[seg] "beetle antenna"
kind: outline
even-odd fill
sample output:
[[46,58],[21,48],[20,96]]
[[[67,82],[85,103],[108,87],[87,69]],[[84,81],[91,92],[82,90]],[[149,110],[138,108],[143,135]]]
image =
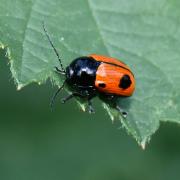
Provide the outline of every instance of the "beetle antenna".
[[61,86],[60,88],[59,86],[59,88],[54,94],[51,100],[50,105],[51,109],[53,109],[53,107],[55,100],[57,96],[63,88],[66,82],[66,79]]
[[61,67],[62,71],[65,72],[65,70],[62,63],[61,59],[58,52],[53,43],[49,35],[45,26],[44,20],[43,22],[43,29],[47,38],[55,53],[57,57]]

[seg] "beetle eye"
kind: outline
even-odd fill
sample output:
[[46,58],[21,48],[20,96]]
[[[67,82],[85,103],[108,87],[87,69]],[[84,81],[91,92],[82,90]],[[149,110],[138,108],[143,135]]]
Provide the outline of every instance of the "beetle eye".
[[132,83],[130,78],[129,75],[124,75],[120,80],[120,82],[119,87],[123,89],[128,89],[126,88],[130,87],[131,83]]

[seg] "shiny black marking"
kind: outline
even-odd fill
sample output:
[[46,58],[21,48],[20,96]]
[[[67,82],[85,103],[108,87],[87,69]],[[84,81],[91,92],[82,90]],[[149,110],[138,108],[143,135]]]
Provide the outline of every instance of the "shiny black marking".
[[106,86],[106,84],[104,83],[99,83],[98,86],[102,88],[105,88]]
[[83,92],[88,91],[88,92],[90,95],[92,90],[94,94],[95,85],[96,73],[96,72],[98,68],[101,63],[97,61],[91,57],[80,57],[76,59],[72,61],[72,62],[66,69],[66,74],[67,84],[75,90],[80,93],[83,91]]
[[132,83],[130,78],[129,75],[124,75],[120,80],[120,82],[119,87],[123,89],[128,89],[126,88],[130,87],[131,83]]

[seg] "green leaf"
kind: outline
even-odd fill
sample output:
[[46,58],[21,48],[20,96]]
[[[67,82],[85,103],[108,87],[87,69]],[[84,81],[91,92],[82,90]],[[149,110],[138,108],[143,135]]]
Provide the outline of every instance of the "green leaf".
[[55,45],[60,51],[64,66],[67,66],[74,57],[95,53],[111,56],[122,60],[130,66],[135,75],[136,81],[136,91],[132,97],[118,100],[119,105],[129,113],[127,119],[123,119],[119,114],[107,104],[103,104],[113,120],[117,116],[127,130],[137,141],[143,148],[154,132],[158,129],[160,121],[167,122],[167,121],[180,123],[180,53],[179,49],[180,45],[180,25],[179,21],[180,15],[180,2],[177,0],[168,1],[164,0],[155,1],[157,0],[118,0],[114,1],[110,0],[73,0],[75,1],[59,0],[44,1],[42,0],[18,0],[14,1],[6,0],[0,0],[0,40],[1,48],[8,45],[11,72],[19,89],[28,84],[34,82],[41,84],[49,78],[58,85],[62,82],[53,71],[53,67],[58,64],[57,59],[44,34],[42,27],[42,21],[45,21],[47,29],[53,40]]

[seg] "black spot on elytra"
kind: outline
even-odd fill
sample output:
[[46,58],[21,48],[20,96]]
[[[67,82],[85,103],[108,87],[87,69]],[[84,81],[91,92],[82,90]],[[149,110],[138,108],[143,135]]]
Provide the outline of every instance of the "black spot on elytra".
[[103,83],[99,83],[98,86],[102,88],[105,88],[106,86],[107,85]]
[[123,89],[128,89],[126,88],[130,87],[131,83],[132,83],[130,78],[129,75],[124,75],[120,80],[119,87]]

